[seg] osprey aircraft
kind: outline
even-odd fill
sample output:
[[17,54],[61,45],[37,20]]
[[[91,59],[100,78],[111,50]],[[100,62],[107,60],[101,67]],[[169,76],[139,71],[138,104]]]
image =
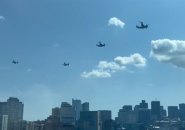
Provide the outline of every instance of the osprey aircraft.
[[13,60],[12,63],[14,64],[18,64],[20,62]]
[[98,47],[105,47],[105,43],[99,42],[99,43],[95,45]]
[[144,24],[141,20],[140,25],[141,26],[136,25],[136,28],[141,29],[147,29],[148,28],[148,24]]
[[63,66],[69,66],[69,63],[65,63],[64,61]]

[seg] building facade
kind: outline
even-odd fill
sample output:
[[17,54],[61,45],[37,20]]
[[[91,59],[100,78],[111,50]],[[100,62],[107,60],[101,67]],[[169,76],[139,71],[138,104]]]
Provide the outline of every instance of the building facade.
[[160,101],[152,101],[151,104],[151,118],[153,121],[160,120],[161,119],[161,115],[160,110],[161,110],[160,105]]
[[72,107],[74,108],[75,112],[75,120],[79,120],[80,118],[80,112],[82,111],[82,107],[81,100],[78,100],[72,99]]
[[1,115],[0,118],[0,130],[8,130],[8,115]]
[[80,118],[79,123],[78,130],[102,130],[100,129],[101,127],[99,115],[99,112],[97,111],[82,111],[80,114]]
[[72,126],[70,125],[74,126],[75,124],[75,112],[74,108],[70,104],[66,102],[62,102],[61,107],[60,117],[60,121],[63,125],[64,126],[69,126],[67,125]]
[[22,102],[20,102],[18,98],[11,97],[6,101],[8,102],[0,102],[0,115],[7,115],[8,117],[8,130],[20,130],[22,125],[23,119],[23,112],[24,106]]
[[178,119],[178,106],[168,106],[168,115],[169,119]]

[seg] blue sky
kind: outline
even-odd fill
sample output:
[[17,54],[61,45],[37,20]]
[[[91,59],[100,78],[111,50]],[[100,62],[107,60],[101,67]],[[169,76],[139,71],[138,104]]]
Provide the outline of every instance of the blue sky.
[[[164,106],[171,105],[177,105],[185,102],[185,98],[184,94],[185,88],[185,70],[185,34],[185,20],[184,16],[185,6],[185,1],[181,0],[139,0],[108,0],[94,0],[92,1],[82,0],[16,0],[12,1],[8,0],[1,0],[0,3],[0,88],[0,100],[4,101],[10,96],[18,97],[25,104],[24,119],[29,120],[45,119],[51,112],[52,107],[60,106],[62,101],[66,101],[71,102],[71,98],[75,98],[90,102],[90,110],[109,109],[113,111],[113,117],[117,115],[118,110],[124,105],[129,104],[134,105],[139,103],[143,99],[149,102],[156,99],[161,101]],[[135,28],[139,21],[149,24],[148,30],[139,30]],[[99,48],[95,45],[100,41],[107,44],[105,48]],[[70,67],[62,67],[63,62],[70,62]],[[21,63],[15,65],[11,63],[13,59],[17,60]]]

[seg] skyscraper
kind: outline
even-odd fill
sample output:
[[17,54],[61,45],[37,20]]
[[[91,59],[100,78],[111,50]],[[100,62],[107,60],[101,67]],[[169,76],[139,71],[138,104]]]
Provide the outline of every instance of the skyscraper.
[[59,117],[55,116],[52,116],[52,115],[48,117],[45,121],[45,129],[43,130],[60,130],[60,122]]
[[132,105],[125,105],[122,107],[122,111],[128,112],[126,111],[132,111]]
[[99,116],[99,120],[100,124],[99,122],[100,128],[102,130],[112,130],[112,124],[111,120],[112,122],[111,118],[112,120],[111,115],[111,111],[109,110],[100,110],[99,112],[98,110]]
[[134,111],[132,110],[132,106],[130,105],[125,105],[122,107],[123,108],[119,110],[118,115],[118,121],[121,125],[128,124],[136,123],[136,111]]
[[151,114],[150,109],[144,108],[139,108],[137,114],[137,119],[138,123],[142,123],[146,124],[150,123],[151,118]]
[[82,111],[89,111],[89,102],[86,102],[82,104]]
[[60,119],[60,120],[63,125],[75,125],[75,111],[73,107],[68,103],[66,102],[62,102],[61,106]]
[[99,128],[101,128],[99,124],[100,124],[99,116],[99,112],[97,111],[82,111],[80,114],[79,126],[79,130],[102,130]]
[[61,109],[58,107],[56,107],[52,109],[52,116],[59,117],[60,117],[60,115]]
[[79,120],[80,116],[80,112],[82,111],[82,107],[81,100],[76,100],[72,99],[72,107],[74,108],[75,112],[75,119],[78,120]]
[[168,106],[168,117],[171,119],[177,119],[178,117],[178,106]]
[[0,102],[0,115],[7,114],[7,102]]
[[24,106],[22,102],[20,102],[18,98],[11,97],[6,101],[8,102],[0,102],[0,115],[7,115],[8,117],[8,130],[12,130],[12,129],[16,130],[20,130],[21,124],[23,120],[23,110]]
[[163,107],[164,106],[160,106],[161,119],[163,119],[167,116],[167,112],[166,111]]
[[160,111],[160,101],[152,101],[151,104],[151,117],[153,121],[158,120],[160,120],[161,119],[160,114],[161,116]]
[[146,101],[144,100],[143,99],[139,106],[139,108],[148,108],[148,103],[144,102]]
[[185,121],[185,104],[184,103],[180,103],[182,104],[179,104],[179,116],[181,121]]
[[10,97],[7,101],[7,114],[10,122],[11,121],[22,121],[23,119],[23,108],[24,106],[22,102],[20,102],[18,98]]

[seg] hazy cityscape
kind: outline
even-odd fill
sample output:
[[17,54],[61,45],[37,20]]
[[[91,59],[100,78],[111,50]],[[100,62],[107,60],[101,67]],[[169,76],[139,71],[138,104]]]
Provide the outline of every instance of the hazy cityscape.
[[119,109],[117,116],[114,120],[112,117],[111,110],[90,110],[90,102],[83,102],[78,99],[72,99],[72,103],[64,102],[61,103],[61,106],[58,106],[51,108],[51,113],[46,119],[42,120],[31,121],[23,120],[24,108],[24,104],[19,99],[14,97],[10,97],[6,102],[0,102],[0,126],[1,130],[185,130],[185,103],[181,103],[176,106],[168,106],[166,111],[160,102],[161,101],[151,101],[151,108],[149,108],[149,103],[143,100],[135,106],[129,105],[123,105],[123,107]]

